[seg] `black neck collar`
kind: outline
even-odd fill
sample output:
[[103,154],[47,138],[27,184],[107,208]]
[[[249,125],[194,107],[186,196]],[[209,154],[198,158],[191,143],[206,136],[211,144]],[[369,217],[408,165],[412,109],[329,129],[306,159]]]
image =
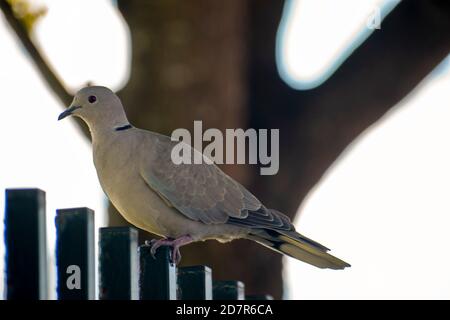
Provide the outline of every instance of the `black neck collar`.
[[121,126],[115,128],[115,131],[122,131],[132,128],[132,125],[128,124]]

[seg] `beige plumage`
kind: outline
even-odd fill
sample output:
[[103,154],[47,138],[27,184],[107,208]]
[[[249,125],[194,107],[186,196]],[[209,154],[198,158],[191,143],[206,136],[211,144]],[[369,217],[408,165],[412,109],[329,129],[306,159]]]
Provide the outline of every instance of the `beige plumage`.
[[59,120],[71,115],[79,117],[87,123],[92,134],[94,162],[101,185],[108,197],[124,218],[137,227],[158,235],[164,238],[152,243],[153,251],[163,244],[173,247],[173,260],[180,261],[179,247],[191,242],[213,239],[224,242],[239,238],[250,239],[272,249],[321,268],[342,269],[350,265],[327,253],[328,249],[320,244],[297,233],[289,218],[276,210],[266,208],[260,201],[241,185],[223,172],[215,164],[174,164],[171,160],[171,150],[176,143],[167,136],[133,127],[129,124],[119,98],[106,87],[87,87],[77,93],[70,107],[60,115]]

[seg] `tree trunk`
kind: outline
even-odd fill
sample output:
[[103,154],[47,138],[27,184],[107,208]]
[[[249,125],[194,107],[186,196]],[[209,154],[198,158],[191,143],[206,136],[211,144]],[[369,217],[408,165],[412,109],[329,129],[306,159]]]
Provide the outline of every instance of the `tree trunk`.
[[[260,176],[257,168],[246,166],[223,166],[225,171],[250,189],[269,207],[277,208],[293,218],[300,203],[345,148],[363,131],[375,122],[419,83],[449,53],[449,10],[445,1],[404,1],[383,21],[381,30],[376,32],[351,55],[330,79],[318,88],[307,91],[295,91],[282,82],[277,72],[275,62],[275,37],[284,4],[280,0],[184,1],[119,1],[119,7],[130,27],[132,39],[132,66],[130,82],[120,94],[130,119],[136,126],[167,134],[177,128],[192,128],[193,120],[202,120],[205,128],[280,128],[280,172],[274,176]],[[183,264],[206,264],[212,267],[216,279],[242,279],[250,293],[269,293],[280,299],[282,293],[281,256],[250,242],[242,240],[223,245],[213,242],[193,244],[182,249]]]
[[[194,120],[202,120],[204,129],[211,127],[223,130],[227,128],[245,128],[249,124],[247,103],[248,81],[248,1],[221,1],[197,0],[193,2],[183,1],[119,1],[119,7],[130,27],[132,39],[132,62],[131,79],[126,87],[120,94],[131,122],[140,127],[170,135],[175,128],[185,128],[192,129]],[[228,245],[224,245],[211,241],[205,243],[193,244],[182,249],[182,265],[205,264],[212,267],[215,279],[243,279],[251,292],[264,292],[268,290],[278,296],[282,289],[281,278],[281,257],[248,241],[237,241]],[[245,166],[223,165],[223,170],[246,186],[251,185],[254,174],[252,168]],[[255,262],[259,261],[258,271],[251,275],[248,271]],[[274,277],[265,278],[272,268]]]
[[[275,62],[275,39],[283,5],[282,0],[233,0],[223,1],[199,0],[189,1],[163,0],[146,1],[138,0],[119,0],[119,7],[130,27],[132,42],[132,65],[130,82],[120,94],[130,119],[136,126],[167,134],[177,128],[192,128],[193,120],[202,120],[205,128],[280,128],[280,172],[274,176],[260,176],[256,167],[224,165],[223,170],[245,185],[269,207],[277,208],[293,218],[301,201],[351,142],[412,90],[450,52],[450,3],[445,0],[402,1],[382,23],[381,30],[377,31],[358,48],[325,83],[316,89],[305,91],[293,91],[279,77]],[[215,279],[237,279],[245,281],[248,293],[268,293],[279,299],[282,294],[281,257],[255,244],[241,240],[226,245],[210,242],[195,244],[183,248],[183,264],[206,264],[212,267]],[[70,97],[41,56],[22,26],[16,21],[9,5],[5,0],[0,0],[0,8],[47,83],[63,102],[67,103]],[[114,208],[110,206],[109,225],[126,224]]]

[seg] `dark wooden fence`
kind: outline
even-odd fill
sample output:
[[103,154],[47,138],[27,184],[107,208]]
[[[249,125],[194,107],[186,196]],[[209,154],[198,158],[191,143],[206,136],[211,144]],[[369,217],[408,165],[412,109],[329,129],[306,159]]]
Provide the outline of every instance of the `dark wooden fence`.
[[[136,229],[128,227],[109,227],[99,229],[99,300],[176,300],[269,300],[271,296],[245,296],[243,283],[239,281],[213,281],[212,270],[206,266],[191,266],[178,268],[170,263],[168,247],[158,248],[155,259],[151,254],[149,245],[138,246],[138,235]],[[6,299],[48,299],[48,280],[47,261],[45,192],[38,189],[6,189],[5,213],[6,275],[5,283]],[[57,209],[55,221],[56,229],[57,295],[57,299],[70,299],[87,300],[95,299],[95,251],[94,234],[95,230],[93,210],[86,208]]]

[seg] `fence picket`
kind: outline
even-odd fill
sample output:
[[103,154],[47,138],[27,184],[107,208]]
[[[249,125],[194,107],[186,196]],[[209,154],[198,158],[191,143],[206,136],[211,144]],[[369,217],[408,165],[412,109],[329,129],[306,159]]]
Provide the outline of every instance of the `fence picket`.
[[244,289],[244,285],[241,281],[237,281],[231,280],[233,281],[213,281],[213,300],[244,300],[245,298]]
[[58,209],[55,220],[57,234],[56,249],[57,275],[57,295],[59,300],[90,300],[95,299],[94,238],[94,211],[88,208],[73,208],[69,209]]
[[137,255],[137,245],[138,233],[136,229],[128,227],[109,227],[105,228],[101,228],[99,234],[99,300],[135,300],[139,299],[138,276],[139,269]]
[[175,265],[170,263],[170,248],[166,247],[160,247],[156,252],[155,257],[151,256],[150,247],[151,246],[143,245],[139,247],[140,269],[139,287],[141,300],[176,300],[177,296],[176,269]]
[[201,265],[199,266],[195,266],[183,267],[178,269],[178,284],[179,290],[178,292],[180,300],[212,300],[212,278],[211,269],[206,266]]
[[5,235],[6,257],[5,265],[6,269],[6,281],[5,286],[7,299],[48,299],[47,284],[47,259],[46,234],[45,192],[39,189],[7,189],[5,193]]
[[247,295],[245,296],[245,300],[273,300],[273,297],[271,295],[265,294],[267,295]]

